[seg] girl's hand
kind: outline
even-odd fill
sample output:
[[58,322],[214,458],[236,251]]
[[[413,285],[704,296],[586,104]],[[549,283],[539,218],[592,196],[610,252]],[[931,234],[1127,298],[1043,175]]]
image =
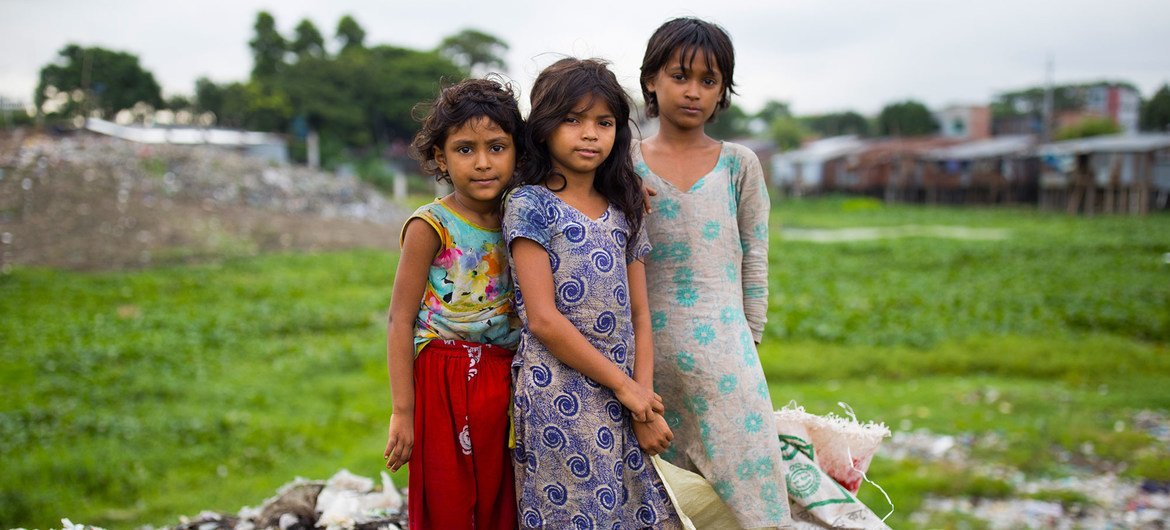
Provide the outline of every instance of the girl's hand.
[[659,454],[667,449],[673,439],[673,433],[667,424],[663,416],[655,413],[649,422],[633,422],[633,430],[641,448],[650,456],[654,456]]
[[412,454],[413,442],[413,416],[409,413],[396,413],[391,416],[388,429],[388,439],[384,455],[386,462],[386,467],[393,472],[399,469],[408,462]]
[[629,410],[635,422],[648,422],[652,420],[654,414],[660,415],[665,411],[661,396],[644,387],[632,379],[627,378],[625,382],[615,393],[615,397]]
[[646,214],[650,214],[653,211],[651,206],[650,197],[658,195],[656,189],[648,185],[643,184],[642,190],[644,202],[644,210]]

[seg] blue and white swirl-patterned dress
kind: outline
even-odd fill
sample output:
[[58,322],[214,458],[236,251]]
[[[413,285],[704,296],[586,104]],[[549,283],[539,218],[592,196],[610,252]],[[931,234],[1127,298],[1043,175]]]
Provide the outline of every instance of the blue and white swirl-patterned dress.
[[[516,281],[515,304],[524,327],[513,363],[514,415],[517,446],[514,455],[520,522],[522,528],[578,528],[599,529],[674,528],[678,520],[651,462],[638,445],[631,426],[629,413],[615,397],[613,392],[559,361],[528,329],[522,282]],[[523,237],[541,245],[548,253],[554,281],[556,308],[603,354],[632,376],[635,351],[628,291],[627,264],[644,257],[651,249],[644,231],[631,238],[629,227],[621,212],[610,206],[600,218],[593,220],[567,204],[543,186],[521,186],[507,197],[502,225],[506,244]]]

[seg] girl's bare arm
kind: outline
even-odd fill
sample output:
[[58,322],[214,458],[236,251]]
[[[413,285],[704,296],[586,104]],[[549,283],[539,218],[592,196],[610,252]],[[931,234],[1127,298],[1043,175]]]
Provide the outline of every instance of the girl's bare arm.
[[387,468],[395,471],[409,461],[413,447],[413,421],[415,397],[413,382],[414,340],[414,326],[425,289],[429,268],[441,245],[438,235],[432,227],[420,219],[411,219],[405,228],[399,262],[396,273],[388,316],[387,350],[388,370],[392,401],[392,412],[388,429],[388,438],[384,454]]
[[555,306],[554,283],[548,253],[539,243],[526,238],[518,238],[512,241],[510,250],[525,304],[529,330],[558,360],[613,391],[620,402],[630,410],[635,421],[644,422],[649,420],[654,413],[661,414],[664,410],[661,398],[648,388],[629,377],[611,361],[599,352]]

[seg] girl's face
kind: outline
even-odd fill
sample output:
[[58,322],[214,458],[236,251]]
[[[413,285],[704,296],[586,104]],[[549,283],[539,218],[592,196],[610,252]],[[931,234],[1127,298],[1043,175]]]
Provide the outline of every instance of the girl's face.
[[596,170],[608,157],[613,147],[617,130],[616,119],[608,105],[600,97],[584,96],[576,102],[572,111],[563,118],[561,122],[548,138],[547,142],[554,169],[560,172],[566,179],[583,178],[592,179]]
[[476,203],[480,205],[494,207],[498,202],[503,189],[511,179],[515,166],[516,152],[512,136],[487,117],[480,116],[450,129],[442,149],[434,147],[435,160],[441,170],[449,174],[457,197],[466,204]]
[[689,64],[683,64],[684,50],[680,48],[675,50],[666,64],[646,86],[647,90],[656,95],[661,120],[682,129],[690,129],[703,126],[715,112],[722,94],[723,78],[713,58],[701,50],[697,50]]

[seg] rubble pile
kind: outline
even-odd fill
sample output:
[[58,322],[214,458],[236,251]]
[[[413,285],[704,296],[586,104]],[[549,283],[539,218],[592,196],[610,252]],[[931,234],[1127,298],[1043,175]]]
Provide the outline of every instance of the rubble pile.
[[[984,521],[992,529],[1161,529],[1170,528],[1170,483],[1154,480],[1140,480],[1125,478],[1110,470],[1106,462],[1082,468],[1070,467],[1068,475],[1057,478],[1030,479],[1017,469],[989,466],[971,459],[972,448],[999,448],[1005,443],[995,435],[938,435],[925,430],[895,432],[883,446],[879,458],[899,460],[913,459],[925,462],[944,462],[959,469],[972,469],[981,474],[1002,480],[1011,485],[1013,493],[1009,498],[996,499],[928,497],[911,517],[916,527],[927,528],[934,514],[957,513]],[[1144,410],[1133,415],[1128,427],[1148,433],[1163,443],[1170,441],[1170,417],[1161,412]]]
[[[1014,489],[1010,497],[1000,499],[928,497],[910,518],[915,528],[930,528],[935,514],[958,514],[980,520],[990,529],[1112,530],[1117,529],[1149,530],[1170,528],[1170,483],[1149,480],[1139,481],[1087,469],[1057,478],[1028,479],[1020,470],[988,467],[971,459],[971,448],[995,447],[1002,443],[996,436],[939,435],[923,430],[895,432],[883,445],[877,459],[914,459],[927,463],[940,461],[959,468],[968,467],[1009,482]],[[407,528],[406,494],[397,490],[386,473],[382,471],[380,488],[370,479],[342,470],[326,481],[293,480],[259,507],[244,507],[235,514],[203,512],[193,517],[183,517],[173,530],[376,530],[401,530]],[[1157,411],[1139,411],[1131,417],[1133,427],[1157,436],[1160,442],[1170,437],[1170,416]],[[73,523],[65,518],[61,528],[71,530],[95,530],[92,526]]]
[[386,472],[381,473],[381,488],[376,490],[374,480],[353,474],[343,469],[325,482],[298,479],[280,488],[275,496],[267,500],[259,507],[244,507],[235,515],[212,512],[204,512],[194,517],[185,517],[172,530],[307,530],[318,528],[329,530],[399,530],[407,527],[405,497],[397,489]]
[[360,247],[391,248],[397,244],[397,229],[408,213],[353,176],[336,175],[298,166],[276,165],[220,148],[201,146],[143,145],[102,137],[79,135],[60,139],[43,136],[7,138],[0,152],[0,266],[39,265],[80,269],[108,269],[282,250],[315,250]]

